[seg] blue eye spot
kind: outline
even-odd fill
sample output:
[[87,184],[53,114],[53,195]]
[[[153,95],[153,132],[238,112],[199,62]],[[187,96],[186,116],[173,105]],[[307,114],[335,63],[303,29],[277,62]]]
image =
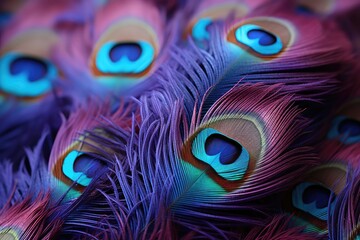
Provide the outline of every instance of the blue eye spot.
[[89,185],[92,179],[99,171],[99,170],[103,169],[104,165],[97,160],[79,151],[73,150],[66,156],[63,163],[62,170],[65,176],[66,176],[73,181],[78,183],[80,185],[84,186],[84,187]]
[[195,40],[200,41],[208,40],[210,39],[210,35],[208,31],[210,26],[212,25],[213,21],[211,18],[200,18],[193,27],[192,30],[192,36]]
[[328,134],[328,138],[330,139],[334,139],[338,138],[339,140],[345,144],[352,144],[360,142],[360,122],[354,119],[351,119],[345,116],[340,116],[336,117],[333,121],[332,126]]
[[220,163],[224,165],[231,164],[235,162],[237,158],[241,155],[242,150],[242,146],[235,141],[224,136],[220,134],[211,134],[207,139],[205,143],[205,148],[206,152],[209,156],[213,156],[219,154],[220,154]]
[[110,51],[110,57],[113,62],[117,62],[118,61],[124,56],[125,56],[131,61],[136,61],[141,55],[141,48],[139,44],[135,43],[119,43],[112,47],[112,48]]
[[311,185],[304,190],[303,195],[303,199],[304,203],[309,204],[315,201],[317,209],[318,208],[324,208],[328,206],[328,203],[331,195],[331,191],[330,190],[319,185]]
[[104,168],[105,166],[95,158],[86,154],[79,154],[74,163],[74,171],[77,172],[83,172],[87,177],[91,178],[95,177],[99,170]]
[[98,52],[96,58],[96,65],[99,70],[104,73],[115,74],[138,74],[144,71],[151,65],[154,60],[155,56],[155,50],[151,44],[145,41],[138,41],[136,42],[108,42],[103,45]]
[[339,133],[342,134],[346,135],[350,137],[360,136],[360,122],[352,119],[344,119],[344,120],[340,122],[339,127]]
[[255,29],[254,30],[250,30],[247,34],[249,39],[259,39],[259,44],[263,46],[267,46],[275,44],[277,39],[276,38],[273,34],[270,33],[263,30],[259,30]]
[[16,59],[10,64],[10,73],[13,75],[24,73],[28,76],[28,81],[33,82],[39,80],[45,77],[47,73],[47,66],[45,62],[40,59],[38,59],[24,56]]
[[58,75],[58,72],[55,66],[49,61],[35,57],[29,56],[14,52],[9,52],[0,58],[0,70],[1,74],[0,81],[0,90],[10,94],[22,97],[37,97],[50,91],[52,87],[53,82]]
[[9,12],[1,11],[0,9],[0,28],[5,27],[8,23],[10,20],[12,16],[13,15]]
[[256,25],[250,24],[245,24],[236,29],[235,33],[235,37],[238,42],[243,44],[247,46],[259,54],[264,55],[274,55],[280,53],[283,47],[283,43],[279,37],[267,31]]
[[301,5],[300,5],[296,7],[296,12],[300,14],[311,15],[313,14],[313,11],[309,8],[305,6]]
[[210,31],[211,25],[212,27],[214,23],[211,19],[211,23],[210,21],[206,26],[205,29],[208,33]]
[[197,135],[192,144],[192,153],[194,157],[210,166],[223,178],[229,181],[234,181],[242,179],[248,168],[250,160],[250,156],[248,152],[241,144],[218,131],[212,128],[205,128]]
[[[293,206],[300,210],[304,211],[317,218],[326,222],[328,218],[328,207],[330,198],[332,194],[333,194],[331,190],[319,184],[315,183],[308,182],[304,182],[296,186],[292,193],[292,200]],[[333,198],[331,204],[333,210],[333,206],[336,202]]]

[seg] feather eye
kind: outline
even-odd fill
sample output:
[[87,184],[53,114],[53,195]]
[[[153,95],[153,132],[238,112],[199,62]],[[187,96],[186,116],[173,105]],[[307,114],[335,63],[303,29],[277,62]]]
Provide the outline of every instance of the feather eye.
[[257,161],[261,158],[264,150],[264,134],[260,123],[257,118],[250,115],[237,115],[233,115],[225,116],[218,118],[211,119],[197,130],[194,134],[184,145],[183,159],[196,167],[205,170],[209,165],[212,169],[208,171],[209,176],[225,189],[232,190],[236,189],[248,176],[254,169]]
[[[269,116],[266,115],[267,110],[263,108],[263,104],[273,97],[275,102],[279,100],[275,95],[271,95],[271,89],[267,92],[265,86],[258,85],[251,87],[245,85],[243,91],[232,89],[214,103],[202,119],[201,123],[187,139],[182,147],[181,156],[183,160],[201,171],[203,171],[215,182],[224,189],[229,192],[235,191],[242,187],[252,189],[250,187],[260,173],[259,168],[263,169],[261,166],[272,159],[282,159],[281,154],[285,149],[291,145],[291,137],[284,132],[272,132],[273,124],[282,122],[284,128],[289,123],[283,119],[274,119],[282,116],[283,106],[277,106],[278,116],[275,112],[269,113],[274,117],[273,122],[268,122]],[[294,109],[284,113],[295,119],[296,111]],[[256,95],[265,97],[259,102],[250,96]],[[283,142],[284,137],[289,139],[288,143]],[[277,138],[283,144],[275,143]],[[290,131],[296,131],[296,129],[287,128]],[[243,99],[240,103],[236,100]],[[271,149],[274,147],[278,150]]]
[[154,67],[163,46],[163,23],[160,16],[159,10],[149,3],[142,2],[124,2],[125,6],[113,1],[107,5],[97,16],[95,25],[98,39],[93,48],[90,59],[90,68],[92,73],[98,80],[106,85],[113,86],[124,86],[136,84],[150,73],[154,71]]
[[319,233],[321,234],[327,231],[327,221],[329,217],[328,215],[330,211],[336,203],[336,196],[340,194],[345,185],[347,170],[344,164],[330,163],[318,167],[309,172],[300,183],[297,184],[289,194],[288,199],[286,199],[285,208],[288,212],[295,214],[293,218],[294,222],[299,225],[304,225],[308,231]]
[[248,7],[243,3],[239,2],[235,2],[227,1],[229,2],[219,1],[204,1],[200,4],[199,9],[200,9],[190,21],[184,33],[185,37],[190,36],[199,44],[210,39],[209,26],[220,20],[225,20],[231,13],[234,17],[239,18],[245,16],[248,11]]
[[[47,94],[52,89],[54,80],[58,77],[58,71],[56,67],[50,60],[50,53],[52,48],[58,40],[57,35],[51,31],[39,29],[26,32],[18,35],[6,44],[0,51],[0,69],[2,74],[0,77],[0,86],[1,94],[7,96],[7,95],[14,96],[23,100],[35,100]],[[40,38],[42,42],[38,42]]]
[[[95,127],[96,121],[92,117],[96,118],[96,115],[92,116],[90,114],[80,121],[82,122],[77,127],[76,118],[77,114],[84,113],[80,110],[76,114],[72,115],[68,122],[60,128],[59,133],[63,133],[64,130],[68,135],[60,135],[55,139],[54,146],[51,152],[50,158],[49,169],[52,185],[55,190],[53,194],[55,198],[60,197],[65,193],[67,198],[77,198],[85,189],[96,175],[95,173],[101,173],[106,170],[106,163],[97,158],[96,155],[98,152],[96,143],[90,140],[88,135],[84,132],[86,129],[91,130]],[[64,129],[66,125],[68,129]],[[78,136],[80,132],[82,135]],[[99,128],[97,131],[101,131]]]
[[14,95],[25,100],[31,101],[42,97],[52,90],[54,83],[64,72],[60,70],[61,62],[56,57],[56,52],[59,48],[66,40],[65,35],[73,35],[74,25],[82,25],[87,16],[87,10],[93,5],[89,2],[87,8],[83,7],[83,1],[66,0],[59,2],[39,0],[33,1],[25,1],[23,6],[19,10],[14,18],[4,30],[2,37],[4,48],[0,49],[1,65],[1,73],[8,78],[4,79],[0,76],[2,87],[5,83],[6,91],[11,91],[8,95]]
[[96,155],[96,150],[90,147],[90,143],[86,139],[86,137],[84,138],[72,143],[70,148],[61,156],[56,160],[54,165],[52,168],[52,174],[56,180],[56,183],[58,180],[59,185],[64,187],[64,190],[57,189],[63,193],[69,190],[70,187],[72,187],[71,192],[76,192],[80,193],[84,191],[85,187],[89,185],[93,178],[100,174],[106,170],[106,163],[95,157],[94,154]]
[[[293,199],[292,203],[294,207],[308,213],[313,216],[321,220],[325,221],[327,220],[328,204],[332,191],[325,187],[321,184],[310,182],[305,182],[296,186],[292,194],[292,199]],[[330,203],[333,205],[333,201]]]
[[316,1],[306,0],[296,0],[296,9],[298,12],[305,13],[313,13],[321,15],[326,14],[330,12],[334,9],[334,6],[336,1],[334,0],[320,0]]
[[227,41],[239,47],[252,56],[254,56],[263,60],[271,60],[277,57],[291,45],[294,33],[290,30],[291,28],[289,24],[282,20],[270,17],[260,17],[256,18],[251,18],[233,25],[227,35]]
[[359,97],[353,99],[342,106],[332,118],[332,120],[328,121],[328,126],[326,139],[319,144],[320,156],[325,159],[339,160],[351,165],[355,167],[359,166],[359,156],[360,132]]
[[158,41],[155,33],[151,26],[144,22],[134,19],[129,18],[129,19],[120,21],[118,24],[115,24],[103,34],[101,38],[96,45],[92,57],[92,70],[95,75],[121,75],[137,77],[142,77],[148,72],[159,50]]
[[118,126],[126,127],[128,123],[127,116],[128,112],[124,110],[122,104],[115,112],[111,112],[109,104],[100,104],[90,101],[86,107],[81,107],[75,111],[61,127],[55,140],[54,145],[51,151],[49,165],[48,169],[51,175],[52,186],[55,190],[53,194],[55,198],[65,195],[66,199],[77,198],[94,179],[101,176],[108,168],[109,161],[115,156],[119,157],[123,152],[122,145],[112,148],[108,148],[112,141],[112,135],[106,131],[107,121],[111,121]]
[[[301,69],[305,67],[310,68],[328,64],[328,61],[335,61],[338,63],[348,63],[351,55],[351,46],[349,40],[338,26],[330,21],[322,21],[318,18],[313,16],[305,16],[287,10],[294,5],[289,5],[279,0],[279,2],[253,10],[250,15],[234,23],[229,23],[230,27],[226,31],[224,37],[229,44],[229,53],[237,62],[243,63],[245,59],[252,63],[257,62],[263,63],[257,68],[261,68],[276,62],[283,62],[277,66],[271,66],[277,68],[286,69],[289,71]],[[318,54],[320,52],[328,53],[329,55]],[[338,64],[339,68],[344,66]],[[343,43],[339,47],[339,42]]]
[[332,120],[332,125],[328,133],[328,139],[336,139],[346,145],[356,144],[360,142],[360,100],[356,99],[347,104],[341,108],[336,117]]

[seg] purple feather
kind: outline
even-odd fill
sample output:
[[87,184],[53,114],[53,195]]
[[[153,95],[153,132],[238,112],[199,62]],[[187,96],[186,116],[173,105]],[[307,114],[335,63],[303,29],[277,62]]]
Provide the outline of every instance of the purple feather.
[[353,172],[349,173],[347,183],[344,189],[341,193],[337,198],[336,204],[333,210],[333,214],[329,219],[329,237],[332,239],[355,239],[359,236],[360,212],[359,200],[360,186],[360,177],[359,170],[355,169]]

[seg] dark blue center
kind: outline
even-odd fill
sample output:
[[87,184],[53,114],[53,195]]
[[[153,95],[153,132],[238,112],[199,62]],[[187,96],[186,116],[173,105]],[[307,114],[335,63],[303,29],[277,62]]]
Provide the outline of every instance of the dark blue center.
[[9,12],[1,11],[0,9],[0,26],[5,26],[10,20],[12,16],[13,15]]
[[205,150],[207,154],[211,156],[216,155],[220,153],[220,162],[224,165],[230,164],[234,162],[240,155],[242,151],[242,147],[240,144],[233,140],[223,135],[219,134],[211,134],[207,139],[205,143]]
[[313,11],[309,8],[308,7],[303,5],[300,5],[296,7],[296,12],[301,14],[310,15],[308,14],[313,14]]
[[76,158],[74,165],[74,172],[83,172],[87,177],[92,178],[100,171],[104,168],[104,166],[100,161],[93,157],[86,154],[83,154]]
[[36,81],[41,79],[46,76],[47,72],[47,65],[43,60],[30,57],[23,56],[15,59],[10,65],[10,72],[12,75],[16,75],[22,73],[26,73],[30,82]]
[[248,32],[247,35],[249,39],[259,39],[259,44],[263,46],[269,46],[274,44],[275,42],[276,44],[276,37],[272,34],[266,31],[258,29],[253,29]]
[[208,23],[205,28],[205,29],[208,33],[210,29],[214,24],[214,22],[212,19],[211,22]]
[[303,200],[304,203],[308,204],[314,202],[316,202],[316,206],[319,210],[320,209],[327,207],[329,202],[329,199],[331,195],[331,191],[328,189],[319,185],[311,185],[305,189],[302,196]]
[[360,122],[356,120],[352,119],[346,118],[339,123],[338,129],[339,133],[347,136],[348,137],[360,136]]
[[141,55],[142,51],[141,46],[137,43],[119,43],[112,47],[112,48],[110,51],[110,58],[113,62],[117,62],[119,60],[124,56],[125,56],[131,61],[136,61]]

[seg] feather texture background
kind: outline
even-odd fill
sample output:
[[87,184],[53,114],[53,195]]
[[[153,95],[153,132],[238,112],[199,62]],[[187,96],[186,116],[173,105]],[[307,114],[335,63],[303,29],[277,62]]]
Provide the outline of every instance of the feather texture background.
[[46,0],[5,1],[0,4],[0,179],[0,239],[293,239],[358,239],[360,235],[359,224],[359,186],[360,133],[359,22],[360,4],[354,0],[292,0],[288,1],[210,0],[193,1],[179,0],[68,0],[64,1]]

